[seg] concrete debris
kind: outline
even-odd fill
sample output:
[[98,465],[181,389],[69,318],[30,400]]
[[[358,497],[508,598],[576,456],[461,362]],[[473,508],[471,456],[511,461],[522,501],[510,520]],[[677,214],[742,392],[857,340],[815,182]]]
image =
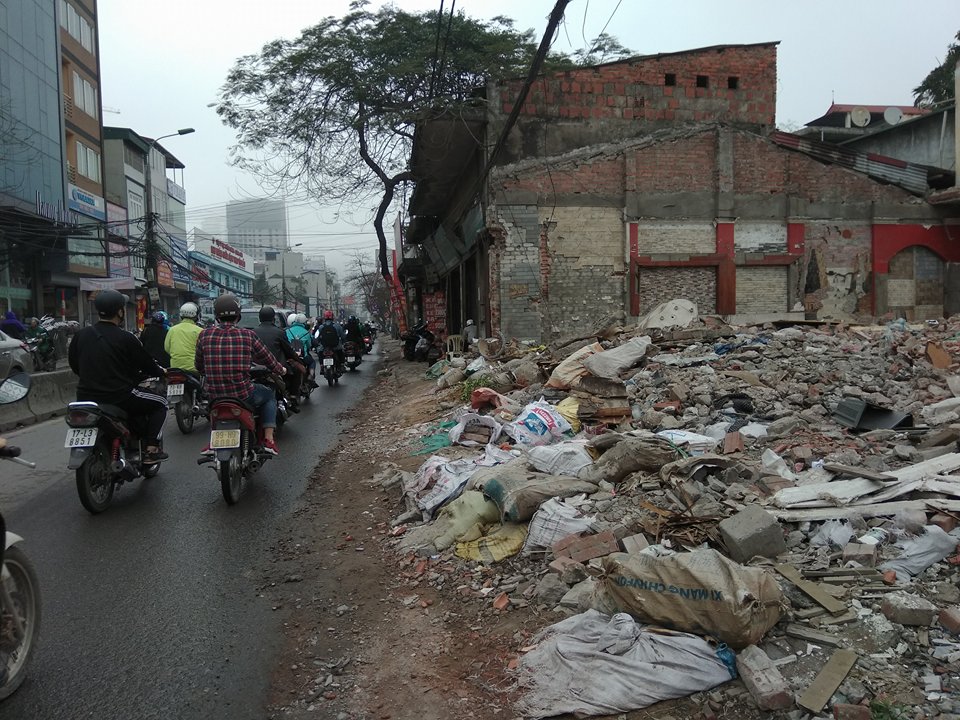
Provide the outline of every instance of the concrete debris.
[[[480,466],[465,488],[466,496],[446,498],[433,520],[421,523],[411,507],[397,506],[396,534],[384,533],[410,567],[428,561],[410,580],[418,598],[427,584],[485,612],[548,608],[567,616],[593,608],[609,615],[624,610],[641,621],[711,635],[741,649],[734,661],[741,678],[694,697],[705,719],[725,711],[774,713],[773,717],[869,718],[871,703],[897,697],[895,717],[960,717],[960,449],[960,381],[949,373],[960,350],[960,318],[928,323],[728,326],[713,318],[700,318],[693,303],[675,300],[650,312],[636,328],[610,327],[548,348],[505,338],[479,343],[486,359],[466,384],[438,392],[438,405],[446,410],[410,435],[427,435],[438,421],[456,424],[470,410],[510,428],[512,438],[488,439],[479,422],[463,428],[479,446],[436,449],[445,462],[477,461]],[[727,580],[748,571],[762,593],[731,598],[730,619],[742,611],[763,615],[739,634],[698,605],[728,600],[717,586],[646,577],[660,558],[689,560],[695,551],[726,554]],[[455,555],[454,547],[531,523],[522,555]],[[390,466],[374,482],[397,496],[414,475]],[[511,445],[529,451],[514,460]],[[457,404],[471,395],[473,408]]]

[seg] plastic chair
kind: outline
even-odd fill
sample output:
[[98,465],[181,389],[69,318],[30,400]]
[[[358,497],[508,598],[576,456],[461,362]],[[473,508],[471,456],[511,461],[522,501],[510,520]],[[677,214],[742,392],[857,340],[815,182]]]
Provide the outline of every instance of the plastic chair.
[[462,357],[463,353],[463,338],[459,335],[455,335],[447,338],[446,345],[447,343],[447,357],[448,361],[452,361],[456,357]]

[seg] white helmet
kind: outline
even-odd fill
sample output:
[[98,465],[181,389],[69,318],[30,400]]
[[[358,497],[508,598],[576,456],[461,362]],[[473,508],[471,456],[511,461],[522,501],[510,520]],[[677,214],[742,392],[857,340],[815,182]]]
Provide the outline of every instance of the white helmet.
[[179,314],[181,318],[190,318],[195,320],[199,319],[200,312],[198,306],[192,302],[187,302],[182,305],[179,310]]
[[301,313],[297,315],[297,322],[302,325],[306,326],[308,319],[306,315],[302,313]]

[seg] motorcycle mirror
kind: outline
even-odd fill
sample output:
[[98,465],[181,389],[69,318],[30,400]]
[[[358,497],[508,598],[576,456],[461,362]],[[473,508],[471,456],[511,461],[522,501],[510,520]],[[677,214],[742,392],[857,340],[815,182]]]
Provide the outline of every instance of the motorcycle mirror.
[[31,377],[26,373],[16,373],[0,383],[0,405],[12,403],[20,400],[26,397],[29,391],[31,384]]

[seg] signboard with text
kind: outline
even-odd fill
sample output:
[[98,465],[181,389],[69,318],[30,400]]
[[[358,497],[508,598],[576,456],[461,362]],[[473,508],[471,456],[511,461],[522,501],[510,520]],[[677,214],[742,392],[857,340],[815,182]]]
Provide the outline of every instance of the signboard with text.
[[174,282],[173,271],[171,266],[166,260],[157,260],[157,285],[165,287],[174,287]]
[[254,271],[253,260],[246,255],[240,250],[217,238],[198,238],[195,242],[195,250],[208,256],[246,271],[252,274]]
[[171,252],[174,263],[172,269],[174,282],[182,286],[185,290],[190,283],[189,268],[189,261],[186,240],[174,235],[170,235]]
[[107,216],[104,198],[86,191],[73,184],[69,184],[68,195],[68,205],[69,209],[95,219],[102,221],[107,221]]

